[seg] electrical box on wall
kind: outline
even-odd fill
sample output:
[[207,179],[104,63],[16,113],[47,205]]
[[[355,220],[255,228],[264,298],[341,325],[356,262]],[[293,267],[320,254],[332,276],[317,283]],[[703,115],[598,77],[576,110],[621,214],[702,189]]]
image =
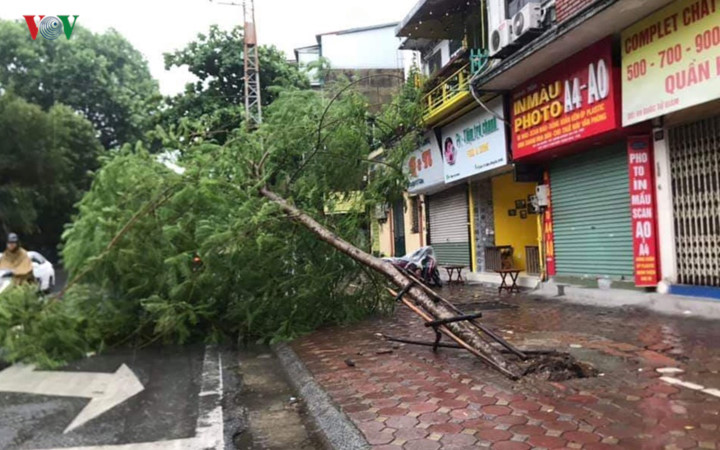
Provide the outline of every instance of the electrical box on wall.
[[550,199],[549,198],[549,185],[539,185],[536,187],[536,191],[537,205],[540,207],[545,207],[549,206]]

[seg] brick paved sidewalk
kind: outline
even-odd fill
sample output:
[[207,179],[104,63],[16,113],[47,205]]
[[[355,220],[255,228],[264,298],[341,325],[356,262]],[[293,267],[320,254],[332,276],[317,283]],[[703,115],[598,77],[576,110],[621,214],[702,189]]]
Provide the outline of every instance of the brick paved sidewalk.
[[[398,308],[393,318],[373,320],[351,327],[326,329],[294,342],[293,347],[315,377],[364,434],[370,444],[379,449],[455,449],[489,447],[496,449],[560,448],[622,448],[635,449],[720,448],[720,398],[712,394],[663,382],[657,368],[676,367],[685,371],[671,376],[712,389],[720,389],[720,322],[662,316],[638,309],[601,309],[536,298],[526,294],[498,297],[495,290],[469,286],[442,292],[466,311],[484,311],[483,321],[523,348],[551,348],[572,353],[580,360],[591,363],[602,373],[599,377],[558,382],[530,381],[512,382],[488,368],[467,352],[443,348],[435,355],[430,348],[407,345],[394,345],[379,338],[376,332],[431,341],[434,333],[421,325],[421,321],[405,308]],[[350,368],[344,360],[352,359],[356,366]]]

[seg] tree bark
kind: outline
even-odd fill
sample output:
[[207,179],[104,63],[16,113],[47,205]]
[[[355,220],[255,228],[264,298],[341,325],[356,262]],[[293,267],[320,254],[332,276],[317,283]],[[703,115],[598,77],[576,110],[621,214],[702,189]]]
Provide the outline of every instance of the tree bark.
[[[394,266],[361,250],[337,236],[311,217],[266,187],[262,187],[259,191],[261,195],[281,208],[288,218],[300,224],[316,235],[320,239],[356,261],[367,266],[383,275],[393,283],[403,289],[414,283]],[[444,325],[447,334],[455,335],[474,349],[486,357],[488,362],[503,374],[513,379],[519,378],[521,374],[520,368],[512,362],[507,360],[500,352],[487,342],[482,339],[475,329],[465,322],[455,322]],[[407,295],[420,307],[437,319],[451,318],[456,315],[451,309],[439,302],[435,302],[429,295],[420,288],[415,285],[408,290]]]

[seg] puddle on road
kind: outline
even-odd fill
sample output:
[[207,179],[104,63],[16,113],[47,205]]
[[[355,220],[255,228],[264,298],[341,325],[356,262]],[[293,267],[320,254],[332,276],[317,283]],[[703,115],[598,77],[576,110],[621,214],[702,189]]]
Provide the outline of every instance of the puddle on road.
[[242,380],[240,392],[235,400],[239,406],[245,409],[247,427],[234,435],[233,440],[235,447],[240,450],[269,450],[282,449],[315,450],[324,448],[308,423],[303,403],[296,396],[288,382],[280,363],[267,347],[257,346],[238,350],[239,374]]

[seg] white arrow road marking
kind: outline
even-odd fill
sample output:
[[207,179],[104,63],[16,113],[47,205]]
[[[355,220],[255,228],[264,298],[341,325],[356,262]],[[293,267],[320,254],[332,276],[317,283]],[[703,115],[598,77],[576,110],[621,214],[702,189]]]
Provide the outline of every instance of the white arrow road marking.
[[203,449],[224,450],[225,446],[224,431],[224,421],[222,407],[223,392],[222,373],[222,357],[216,348],[210,346],[206,348],[203,364],[202,375],[202,383],[199,398],[198,418],[194,437],[190,438],[151,442],[112,445],[107,445],[49,449],[50,450],[194,450]]
[[142,391],[144,387],[131,370],[124,363],[114,374],[102,373],[45,371],[35,371],[32,365],[14,365],[0,372],[0,391],[8,392],[54,396],[90,398],[89,402],[63,432],[67,433],[120,404]]

